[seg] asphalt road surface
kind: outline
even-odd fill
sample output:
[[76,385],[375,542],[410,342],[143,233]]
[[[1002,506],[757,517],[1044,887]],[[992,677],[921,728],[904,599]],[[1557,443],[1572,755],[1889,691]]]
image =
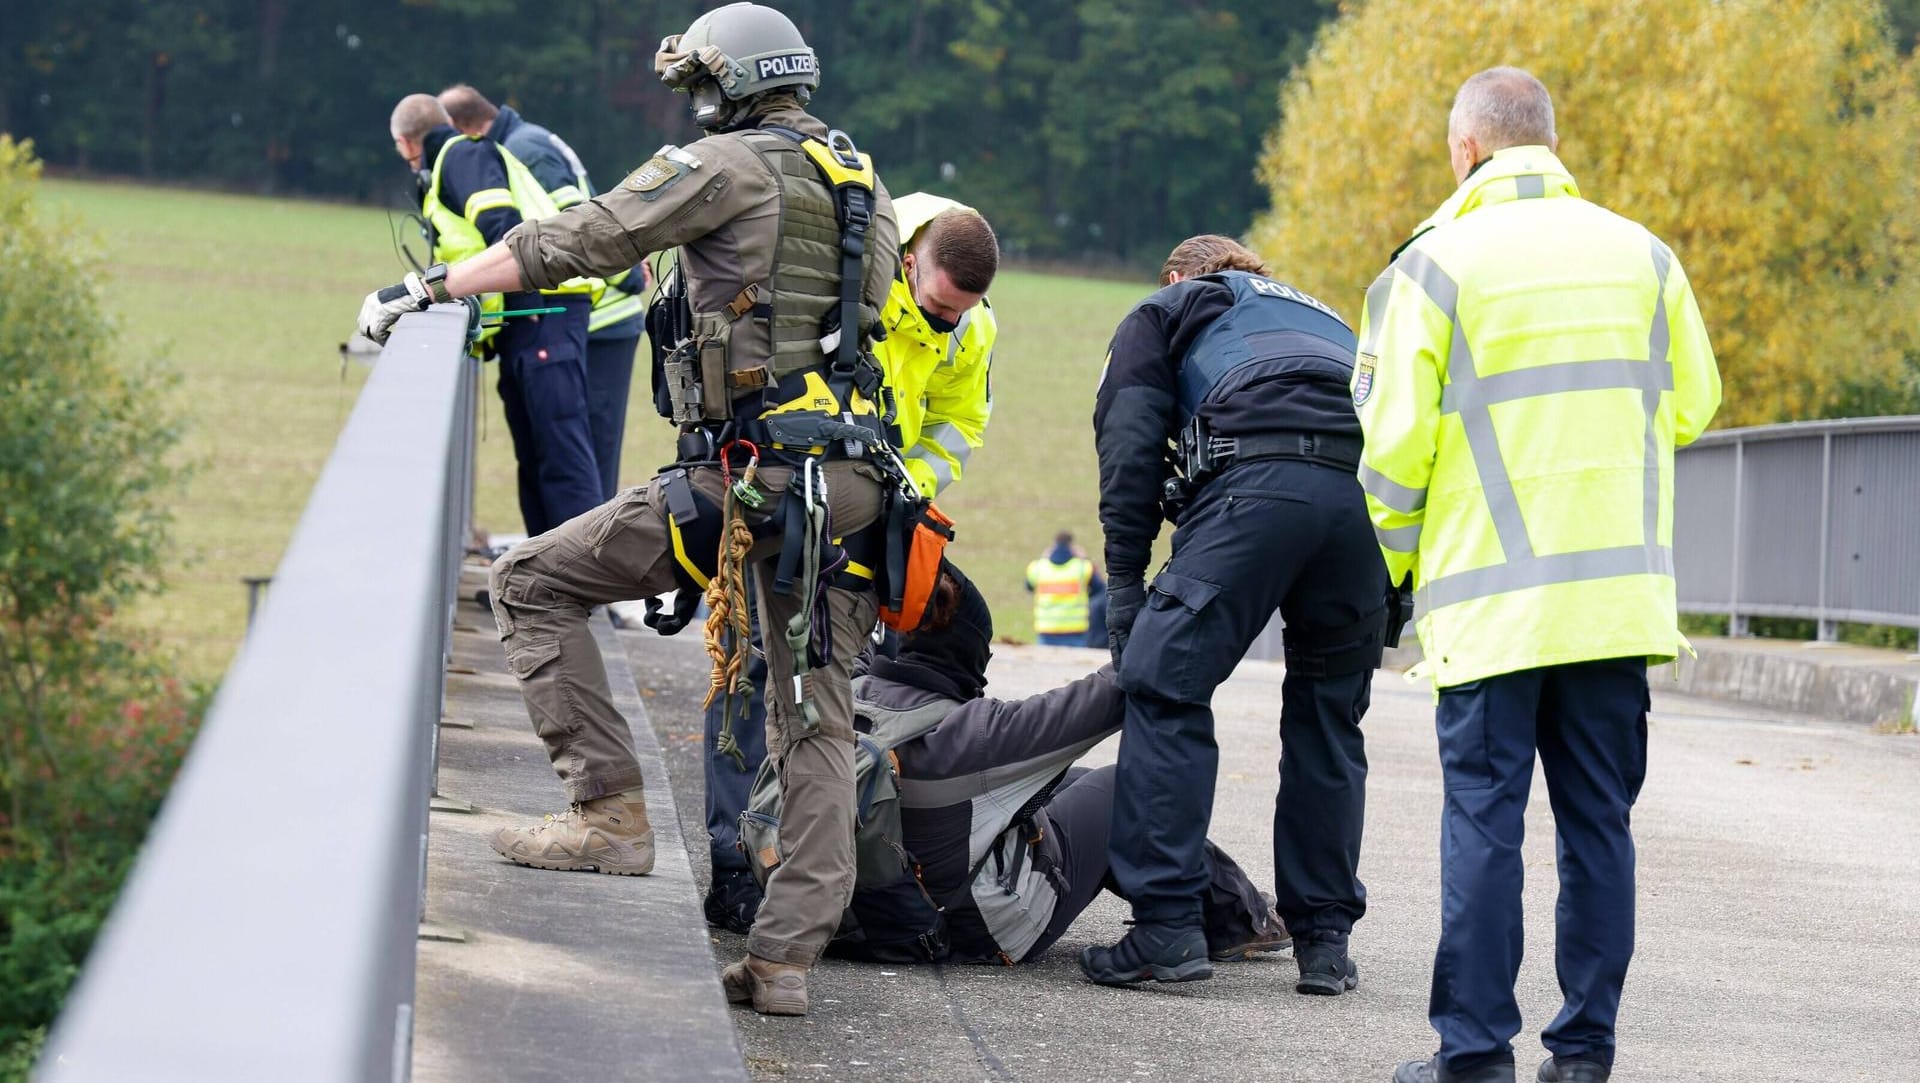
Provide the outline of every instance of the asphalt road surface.
[[[1920,739],[1661,694],[1656,685],[1649,773],[1635,817],[1640,863],[1638,948],[1622,1007],[1616,1080],[1920,1080]],[[1073,960],[1081,946],[1122,936],[1125,906],[1104,895],[1040,962],[1020,967],[897,967],[824,961],[812,978],[813,1014],[797,1021],[733,1012],[754,1079],[843,1081],[1386,1080],[1399,1060],[1430,1055],[1436,1041],[1425,1020],[1430,965],[1438,928],[1438,832],[1441,791],[1429,690],[1383,670],[1365,723],[1371,767],[1362,872],[1370,905],[1352,940],[1362,984],[1339,999],[1296,996],[1289,956],[1216,967],[1214,980],[1162,988],[1108,989],[1084,983]],[[1215,698],[1221,765],[1211,833],[1259,882],[1269,882],[1281,666],[1247,662]],[[668,641],[640,631],[621,636],[668,763],[698,885],[706,881],[699,701],[708,684],[697,630]],[[1555,886],[1551,816],[1538,777],[1527,828],[1527,946],[1518,993],[1527,1028],[1515,1042],[1523,1080],[1544,1054],[1536,1035],[1560,1004],[1550,954]],[[1040,692],[1094,669],[1104,654],[1076,649],[997,646],[989,693],[1007,698]],[[722,966],[744,952],[744,938],[715,931],[715,955]],[[1090,764],[1112,762],[1116,740],[1090,753]]]

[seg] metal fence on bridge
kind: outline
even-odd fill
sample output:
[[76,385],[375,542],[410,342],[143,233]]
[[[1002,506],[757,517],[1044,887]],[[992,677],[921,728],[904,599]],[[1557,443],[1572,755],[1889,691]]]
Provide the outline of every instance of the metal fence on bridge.
[[1802,422],[1709,432],[1676,455],[1674,550],[1681,611],[1729,616],[1733,635],[1743,634],[1749,616],[1790,617],[1815,620],[1820,640],[1834,640],[1840,621],[1920,627],[1920,416]]
[[470,512],[475,377],[465,350],[466,309],[444,305],[403,319],[375,367],[309,501],[242,651],[229,673],[36,1069],[36,1080],[65,1083],[136,1079],[206,1083],[404,1080],[410,1069],[416,942],[424,881],[427,820],[451,616]]

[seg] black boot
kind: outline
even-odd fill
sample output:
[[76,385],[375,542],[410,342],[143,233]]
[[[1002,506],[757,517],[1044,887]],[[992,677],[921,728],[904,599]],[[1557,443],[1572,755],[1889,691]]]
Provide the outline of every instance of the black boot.
[[1541,1063],[1537,1073],[1537,1080],[1541,1083],[1606,1083],[1610,1076],[1610,1067],[1597,1061],[1580,1058],[1561,1058],[1555,1057]]
[[1437,1059],[1403,1062],[1393,1074],[1393,1083],[1515,1083],[1514,1065],[1509,1061],[1494,1062],[1463,1073],[1450,1073],[1439,1066]]
[[762,890],[749,871],[742,869],[723,869],[717,871],[702,904],[706,920],[709,925],[743,935],[749,933],[763,897]]
[[1355,989],[1358,983],[1357,967],[1348,956],[1345,943],[1327,941],[1311,941],[1295,939],[1294,953],[1300,975],[1295,990],[1302,994],[1333,996]]
[[1124,938],[1112,947],[1089,947],[1084,949],[1079,957],[1080,967],[1090,982],[1107,985],[1124,985],[1143,981],[1178,982],[1208,979],[1213,975],[1205,935],[1199,927],[1172,927],[1158,924],[1143,923],[1134,925]]

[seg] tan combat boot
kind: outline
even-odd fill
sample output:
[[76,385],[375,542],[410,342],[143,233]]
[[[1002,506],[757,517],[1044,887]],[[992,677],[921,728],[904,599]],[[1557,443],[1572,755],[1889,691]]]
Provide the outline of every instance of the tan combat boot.
[[632,802],[617,794],[570,806],[564,815],[547,817],[541,824],[499,829],[492,837],[492,848],[512,862],[535,868],[566,871],[582,870],[621,875],[646,875],[655,864],[654,837],[648,822],[644,801]]
[[728,1001],[732,1003],[750,1003],[757,1013],[772,1015],[801,1016],[808,1013],[807,967],[771,961],[750,954],[723,970],[721,977]]

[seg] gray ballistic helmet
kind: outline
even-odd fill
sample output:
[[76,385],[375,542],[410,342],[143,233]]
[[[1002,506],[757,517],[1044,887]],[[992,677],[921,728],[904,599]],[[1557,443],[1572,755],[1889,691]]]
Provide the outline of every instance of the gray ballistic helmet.
[[664,84],[689,93],[695,123],[705,130],[725,130],[740,115],[738,104],[776,88],[793,87],[803,104],[819,84],[817,58],[790,18],[773,8],[745,2],[723,6],[697,17],[684,34],[662,41],[655,64]]

